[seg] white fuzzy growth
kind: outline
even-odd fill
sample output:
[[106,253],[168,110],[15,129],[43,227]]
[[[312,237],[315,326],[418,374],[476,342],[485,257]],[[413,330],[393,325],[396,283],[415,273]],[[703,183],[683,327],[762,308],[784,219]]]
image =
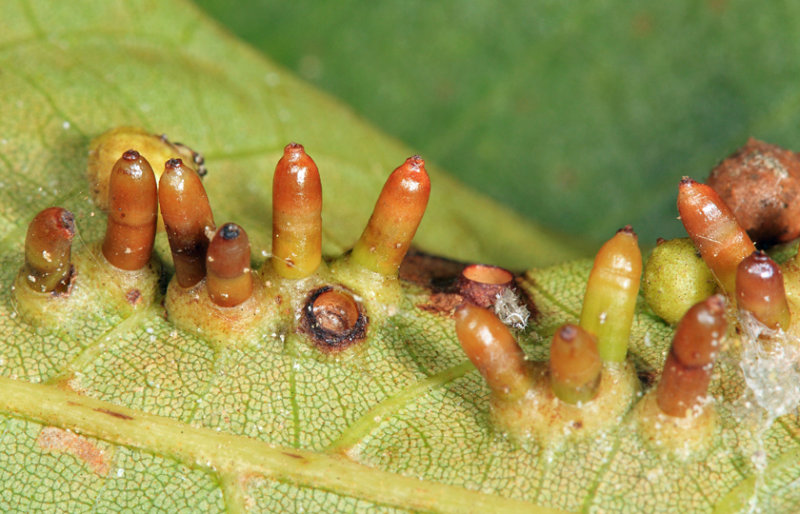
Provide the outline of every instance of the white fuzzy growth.
[[800,358],[800,340],[779,329],[773,330],[763,325],[748,312],[744,312],[739,315],[742,332],[742,355],[740,366],[746,383],[755,403],[763,409],[770,424],[776,418],[795,410],[800,403],[800,368],[797,363]]
[[800,402],[800,339],[787,333],[780,329],[771,329],[762,324],[750,312],[739,312],[739,321],[741,333],[742,354],[739,363],[747,388],[734,411],[735,416],[742,422],[753,426],[751,443],[741,445],[749,448],[750,458],[756,478],[756,482],[753,493],[747,504],[749,512],[764,512],[759,502],[759,492],[764,486],[764,472],[767,468],[769,457],[765,449],[764,436],[776,418],[796,410]]
[[505,288],[497,296],[494,306],[494,312],[503,323],[509,326],[519,329],[523,329],[526,327],[530,314],[524,304],[516,294],[511,289]]

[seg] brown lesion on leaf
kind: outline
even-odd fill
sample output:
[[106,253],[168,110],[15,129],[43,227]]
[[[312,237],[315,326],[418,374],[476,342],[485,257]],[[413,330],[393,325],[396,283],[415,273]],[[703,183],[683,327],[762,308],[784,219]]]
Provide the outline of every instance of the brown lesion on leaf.
[[459,293],[436,292],[432,292],[427,302],[418,304],[417,307],[428,312],[445,316],[453,316],[455,309],[463,302],[463,298]]
[[138,305],[141,301],[142,295],[139,289],[134,288],[126,292],[125,297],[129,304],[133,306]]
[[500,267],[462,262],[429,254],[416,250],[410,250],[406,256],[399,270],[399,278],[430,291],[426,302],[416,304],[419,309],[443,316],[452,317],[457,306],[466,300],[485,308],[492,308],[499,293],[505,290],[510,290],[528,310],[534,319],[538,312],[532,299],[519,285],[520,275]]
[[452,317],[456,307],[463,302],[463,298],[460,294],[456,283],[462,271],[470,264],[429,254],[412,248],[406,255],[399,269],[399,278],[428,290],[429,294],[427,301],[417,304],[417,307],[428,312],[444,316]]
[[399,269],[399,278],[425,288],[440,291],[451,289],[463,270],[470,264],[425,253],[412,248],[406,255]]
[[100,448],[90,440],[69,431],[54,427],[44,427],[40,433],[36,442],[41,449],[47,452],[57,454],[65,453],[70,454],[82,461],[90,468],[92,472],[100,476],[106,476],[110,470],[112,457],[112,452]]
[[647,390],[653,386],[657,381],[660,374],[658,370],[652,369],[642,369],[637,367],[637,376],[644,390]]
[[114,411],[106,409],[99,408],[95,408],[94,411],[102,413],[119,419],[128,420],[133,420],[134,418],[128,415]]
[[364,340],[369,320],[359,302],[355,300],[351,292],[343,286],[326,286],[313,290],[308,296],[303,308],[301,321],[299,330],[309,336],[319,350],[327,354],[338,353]]

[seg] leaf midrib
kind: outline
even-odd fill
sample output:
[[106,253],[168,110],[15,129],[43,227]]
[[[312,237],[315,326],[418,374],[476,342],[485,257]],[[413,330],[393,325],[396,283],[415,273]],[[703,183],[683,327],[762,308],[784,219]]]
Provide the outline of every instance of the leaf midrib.
[[304,487],[320,489],[396,507],[439,512],[490,511],[527,512],[562,512],[533,505],[526,502],[478,492],[461,487],[422,480],[365,466],[343,457],[269,444],[246,437],[227,434],[189,425],[176,420],[117,405],[54,387],[0,377],[0,410],[13,416],[74,431],[83,435],[173,458],[192,468],[202,468],[228,481],[237,476],[261,475],[267,478]]

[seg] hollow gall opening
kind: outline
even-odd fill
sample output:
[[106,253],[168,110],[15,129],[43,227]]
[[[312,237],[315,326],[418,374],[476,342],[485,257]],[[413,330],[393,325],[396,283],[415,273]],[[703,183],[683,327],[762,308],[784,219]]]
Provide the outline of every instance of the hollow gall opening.
[[465,278],[479,283],[493,285],[501,285],[510,283],[513,278],[512,272],[499,267],[480,264],[473,264],[464,269],[462,274]]
[[307,301],[304,310],[303,330],[311,336],[317,346],[324,352],[338,352],[364,339],[368,320],[364,314],[361,306],[349,292],[339,287],[326,286],[312,292]]
[[458,281],[459,293],[467,300],[480,307],[487,308],[493,307],[498,297],[503,291],[514,287],[514,275],[506,269],[494,266],[479,264],[472,264],[463,269]]
[[358,321],[359,313],[358,307],[354,299],[344,294],[331,290],[323,293],[317,297],[313,304],[312,308],[314,316],[320,327],[324,330],[337,333],[346,333],[353,329]]

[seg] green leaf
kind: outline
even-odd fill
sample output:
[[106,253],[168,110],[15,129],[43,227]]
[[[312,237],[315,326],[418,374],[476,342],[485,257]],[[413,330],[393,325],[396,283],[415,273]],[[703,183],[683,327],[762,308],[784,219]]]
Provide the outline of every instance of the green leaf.
[[800,71],[798,31],[799,7],[795,2],[770,2],[757,6],[746,0],[696,2],[692,0],[650,3],[613,0],[598,3],[514,0],[504,2],[501,9],[492,0],[390,1],[343,0],[329,5],[309,0],[286,3],[252,0],[233,8],[225,0],[198,0],[199,4],[237,34],[316,85],[336,95],[373,122],[446,167],[460,179],[547,226],[600,243],[620,227],[632,223],[645,245],[653,245],[657,237],[681,237],[684,229],[675,219],[676,185],[683,174],[703,180],[713,165],[752,136],[796,149],[798,137],[796,79]]
[[[84,176],[89,139],[114,126],[134,124],[165,133],[205,152],[210,173],[205,182],[218,220],[240,222],[251,235],[257,261],[269,247],[271,173],[286,141],[301,141],[320,166],[325,196],[325,253],[332,256],[348,248],[363,228],[385,176],[410,153],[337,104],[224,34],[186,2],[88,2],[84,4],[30,1],[5,5],[0,52],[0,328],[0,440],[0,508],[13,511],[262,511],[333,510],[534,511],[559,510],[702,511],[739,508],[755,491],[764,510],[793,510],[800,500],[792,485],[799,475],[796,417],[781,418],[763,433],[735,417],[735,399],[742,388],[734,361],[722,362],[712,390],[720,401],[720,425],[706,457],[684,464],[644,444],[630,414],[612,432],[556,448],[519,447],[493,431],[487,419],[488,389],[458,346],[451,320],[417,307],[427,294],[410,284],[387,311],[371,311],[369,336],[362,351],[339,360],[319,356],[294,328],[294,312],[276,313],[271,328],[254,330],[240,346],[215,343],[202,334],[178,329],[158,300],[134,310],[109,301],[106,289],[81,289],[81,308],[70,309],[66,323],[34,327],[24,320],[11,285],[20,267],[27,223],[41,208],[59,204],[75,212],[80,233],[74,252],[87,256],[88,245],[102,236],[105,216],[92,205]],[[433,194],[416,242],[424,249],[464,259],[514,266],[547,264],[573,255],[575,250],[433,169]],[[540,312],[531,329],[518,335],[527,352],[538,359],[546,356],[548,339],[558,324],[577,319],[590,261],[529,270],[523,283]],[[630,351],[642,376],[652,375],[660,367],[672,331],[640,305]],[[752,457],[760,449],[767,457],[764,472],[756,475]],[[78,267],[77,284],[88,283],[94,268]],[[169,260],[161,235],[159,257]],[[377,286],[360,286],[366,298]]]

